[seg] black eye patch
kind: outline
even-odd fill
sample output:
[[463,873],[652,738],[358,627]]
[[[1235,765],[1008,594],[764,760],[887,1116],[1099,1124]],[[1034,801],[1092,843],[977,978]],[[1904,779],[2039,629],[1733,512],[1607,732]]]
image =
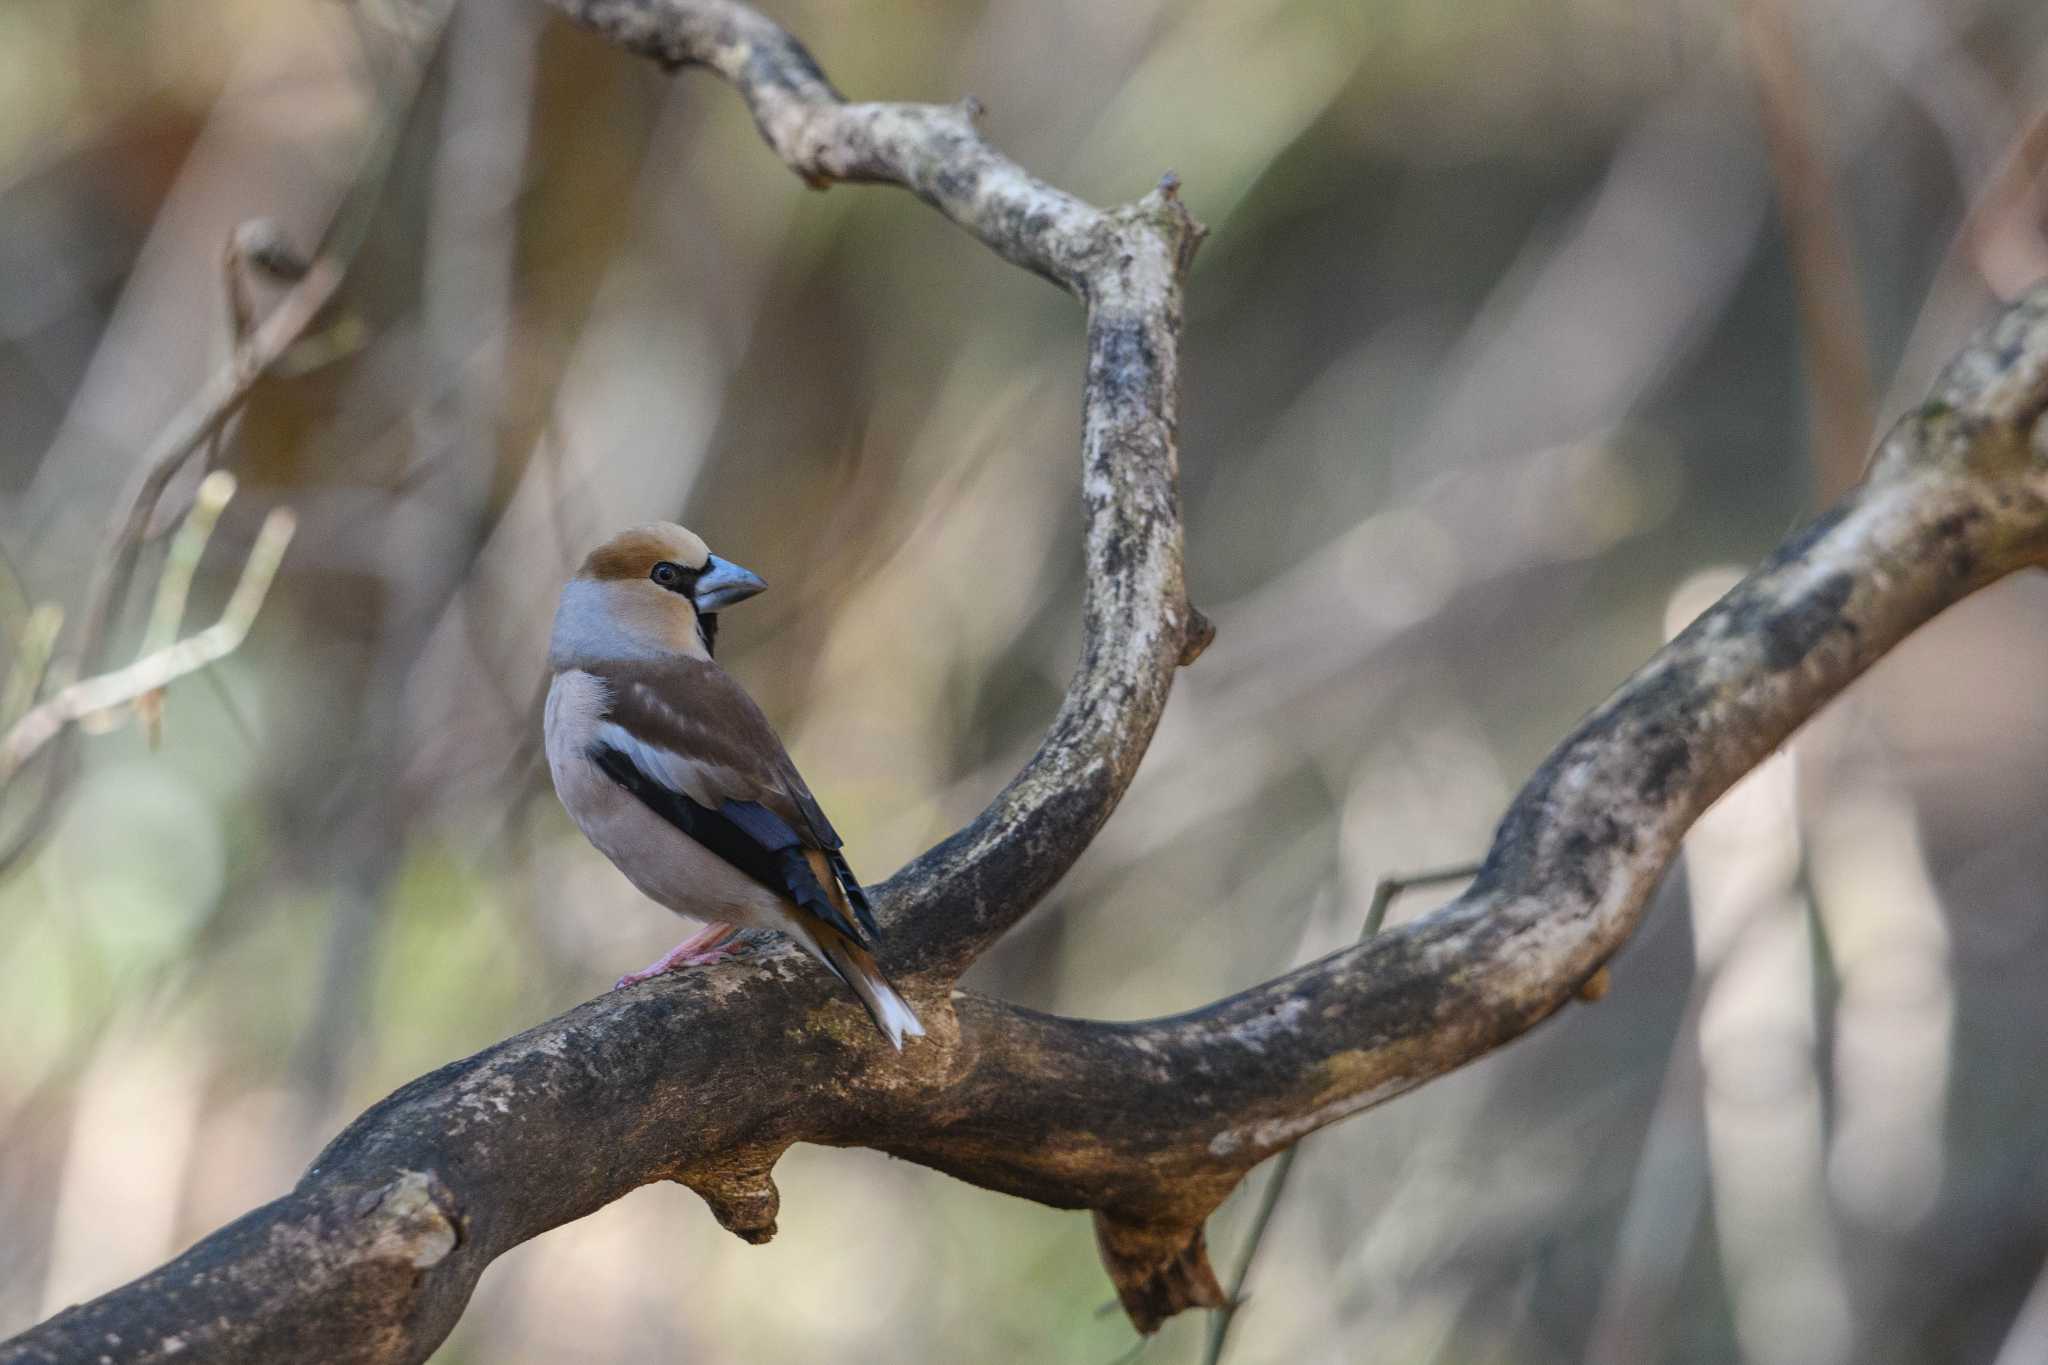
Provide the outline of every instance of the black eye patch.
[[650,575],[652,581],[665,589],[687,595],[693,592],[695,585],[703,570],[690,568],[668,561],[660,561],[653,566]]

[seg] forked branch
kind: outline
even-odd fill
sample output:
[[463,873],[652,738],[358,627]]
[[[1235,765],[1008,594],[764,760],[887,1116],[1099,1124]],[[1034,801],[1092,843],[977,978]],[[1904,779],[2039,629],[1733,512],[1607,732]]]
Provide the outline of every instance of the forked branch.
[[961,969],[1041,897],[1091,839],[1127,785],[1164,703],[1172,671],[1206,640],[1183,592],[1172,429],[1180,279],[1199,232],[1167,189],[1104,213],[1042,185],[983,145],[961,106],[844,105],[796,41],[744,6],[700,0],[560,4],[614,40],[673,65],[710,65],[741,89],[771,145],[810,180],[882,179],[907,185],[1001,252],[1077,292],[1090,307],[1082,486],[1088,529],[1087,634],[1075,678],[1038,754],[980,818],[878,888],[892,972],[922,1010],[931,1036],[898,1056],[881,1043],[856,1006],[792,951],[776,950],[603,997],[401,1089],[344,1130],[290,1193],[218,1232],[158,1271],[0,1346],[0,1365],[79,1358],[416,1362],[445,1337],[488,1262],[513,1246],[660,1178],[688,1184],[749,1241],[773,1235],[775,1159],[794,1142],[876,1147],[1002,1192],[1093,1213],[1112,1280],[1138,1327],[1222,1297],[1202,1246],[1204,1220],[1252,1167],[1315,1130],[1444,1074],[1527,1031],[1571,1001],[1628,939],[1690,821],[1882,654],[1943,608],[2003,575],[2048,559],[2048,290],[2013,307],[1954,361],[1931,399],[1886,437],[1865,483],[1779,550],[1583,722],[1522,789],[1471,889],[1435,913],[1188,1015],[1131,1024],[1058,1019],[952,989]]

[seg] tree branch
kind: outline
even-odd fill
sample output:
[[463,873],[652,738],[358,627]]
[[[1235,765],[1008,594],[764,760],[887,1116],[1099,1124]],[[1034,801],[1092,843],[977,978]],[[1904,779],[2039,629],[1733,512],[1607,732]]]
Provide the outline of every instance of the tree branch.
[[1204,232],[1180,203],[1172,175],[1136,204],[1101,210],[1041,181],[988,145],[975,127],[977,101],[941,105],[845,102],[801,43],[751,7],[722,0],[550,0],[557,8],[627,49],[674,67],[707,66],[736,87],[775,154],[816,189],[837,181],[890,183],[907,188],[1005,258],[1062,286],[1088,306],[1082,469],[1087,575],[1081,662],[1039,751],[977,820],[897,874],[879,894],[892,972],[946,985],[1047,892],[1086,848],[1132,779],[1163,709],[1175,666],[1195,660],[1214,632],[1185,597],[1177,477],[1176,417],[1182,279]]
[[[59,734],[66,725],[139,701],[179,678],[215,663],[238,648],[250,630],[296,528],[295,518],[287,509],[275,508],[265,517],[228,603],[216,624],[181,640],[166,638],[160,643],[146,642],[147,652],[125,667],[73,683],[34,707],[0,734],[0,785],[4,785],[41,747]],[[189,568],[174,592],[182,611],[184,584],[190,577]],[[230,490],[233,479],[217,472]]]
[[1028,909],[1086,845],[1124,789],[1160,712],[1173,667],[1200,647],[1201,621],[1184,603],[1174,483],[1173,401],[1180,276],[1199,233],[1165,188],[1131,208],[1101,214],[1034,181],[982,145],[959,109],[842,104],[797,43],[742,6],[686,0],[563,4],[613,39],[673,64],[709,64],[741,88],[772,147],[812,178],[888,179],[909,186],[1003,253],[1078,292],[1091,308],[1083,480],[1089,580],[1083,661],[1041,750],[982,817],[879,888],[894,968],[923,1012],[931,1036],[899,1056],[880,1044],[857,1006],[786,946],[609,995],[406,1086],[349,1125],[288,1195],[229,1225],[157,1271],[0,1346],[0,1365],[76,1359],[420,1361],[448,1334],[485,1265],[507,1249],[657,1179],[677,1180],[705,1196],[722,1224],[753,1241],[774,1233],[773,1163],[792,1142],[875,1147],[1001,1192],[1094,1213],[1104,1256],[1125,1308],[1143,1331],[1184,1307],[1221,1301],[1201,1241],[1205,1218],[1254,1165],[1313,1131],[1450,1071],[1530,1029],[1575,997],[1625,942],[1692,819],[1897,641],[1948,605],[2011,571],[2048,560],[2048,289],[2013,307],[1954,361],[1929,402],[1890,433],[1864,484],[1783,547],[1576,728],[1517,796],[1472,887],[1438,912],[1200,1010],[1136,1024],[1064,1020],[950,989],[959,969]]

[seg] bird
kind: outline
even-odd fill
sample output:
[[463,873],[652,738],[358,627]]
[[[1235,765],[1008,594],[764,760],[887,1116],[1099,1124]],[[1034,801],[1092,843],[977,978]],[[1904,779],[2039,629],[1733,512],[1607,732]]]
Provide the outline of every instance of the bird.
[[544,747],[555,790],[574,823],[638,890],[667,909],[707,925],[647,968],[618,979],[619,990],[670,971],[720,961],[740,928],[775,929],[793,940],[849,987],[894,1048],[925,1031],[915,1012],[887,980],[871,952],[880,937],[868,898],[848,863],[839,838],[759,706],[714,658],[719,612],[766,590],[760,576],[711,552],[703,538],[678,524],[659,522],[627,528],[591,551],[560,593],[547,658],[552,677],[544,710]]

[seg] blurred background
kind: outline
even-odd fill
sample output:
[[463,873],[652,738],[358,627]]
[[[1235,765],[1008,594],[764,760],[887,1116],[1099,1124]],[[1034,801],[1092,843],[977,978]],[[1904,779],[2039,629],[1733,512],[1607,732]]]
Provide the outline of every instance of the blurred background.
[[[128,1279],[289,1186],[326,1138],[390,1088],[593,996],[680,936],[565,821],[536,754],[545,639],[557,585],[589,546],[627,522],[678,516],[775,587],[725,621],[720,656],[763,704],[874,881],[969,817],[1015,769],[1050,716],[1077,651],[1080,310],[896,190],[806,190],[760,146],[740,103],[711,77],[671,78],[526,3],[6,0],[0,29],[0,672],[32,680],[53,615],[100,670],[134,658],[202,463],[240,477],[193,585],[187,632],[218,617],[267,509],[290,507],[300,530],[244,647],[169,689],[159,719],[50,745],[6,787],[0,826],[0,1336]],[[1192,593],[1221,634],[1182,679],[1144,772],[1097,847],[969,984],[1048,1010],[1133,1018],[1191,1007],[1344,944],[1380,877],[1476,857],[1515,786],[1568,727],[1748,564],[1855,477],[1871,441],[1993,307],[2047,272],[2048,12],[2023,0],[1124,0],[780,0],[772,7],[855,97],[985,101],[990,137],[1034,171],[1099,204],[1135,199],[1171,168],[1212,233],[1189,284],[1181,437]],[[1575,1008],[1490,1060],[1309,1140],[1252,1271],[1232,1361],[1798,1363],[2048,1360],[2048,936],[2048,585],[2033,575],[1981,594],[1908,643],[1702,823],[1597,1008]],[[1081,1218],[998,1197],[871,1153],[795,1149],[783,1163],[780,1237],[747,1248],[678,1186],[649,1187],[494,1264],[440,1361],[1115,1360],[1132,1346]],[[230,352],[224,250],[258,216],[347,267],[340,292],[148,514],[130,583],[106,578],[139,474]],[[1237,1262],[1263,1171],[1210,1227],[1225,1278]],[[1199,1360],[1208,1323],[1174,1321],[1140,1359]],[[246,312],[275,307],[285,282],[230,262]]]

